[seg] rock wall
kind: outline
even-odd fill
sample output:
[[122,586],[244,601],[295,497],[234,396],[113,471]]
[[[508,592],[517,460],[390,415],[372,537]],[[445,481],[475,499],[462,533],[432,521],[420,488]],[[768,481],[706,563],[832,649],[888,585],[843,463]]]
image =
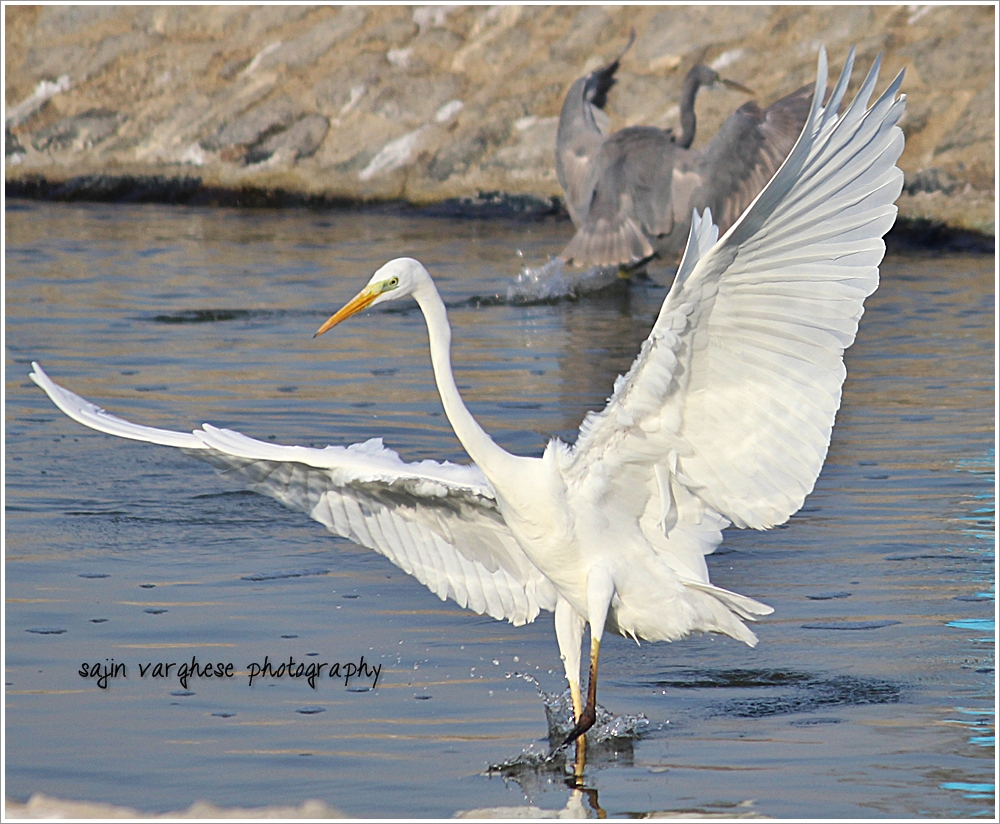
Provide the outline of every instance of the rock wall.
[[[708,63],[726,76],[753,87],[765,104],[814,79],[817,47],[826,44],[834,73],[854,43],[859,48],[855,84],[878,52],[885,54],[881,87],[904,66],[908,109],[902,124],[908,142],[900,164],[907,176],[900,214],[994,234],[995,116],[994,106],[995,18],[994,6],[673,6],[606,7],[530,6],[6,6],[6,181],[10,193],[73,180],[98,189],[119,178],[153,177],[167,194],[197,189],[283,191],[330,201],[402,200],[422,204],[495,192],[549,200],[560,195],[553,160],[556,123],[563,96],[574,79],[618,55],[633,28],[637,39],[625,57],[607,107],[613,129],[636,124],[679,127],[678,96],[685,71],[696,62]],[[746,96],[725,90],[701,93],[697,145],[703,145]]]

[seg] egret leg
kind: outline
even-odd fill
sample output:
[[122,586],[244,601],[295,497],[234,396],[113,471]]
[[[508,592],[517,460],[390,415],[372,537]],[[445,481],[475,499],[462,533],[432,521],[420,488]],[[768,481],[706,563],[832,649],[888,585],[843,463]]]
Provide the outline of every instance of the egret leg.
[[596,722],[596,702],[598,665],[601,641],[610,604],[614,591],[614,584],[611,576],[600,571],[595,571],[589,576],[587,589],[589,618],[591,638],[589,679],[587,700],[574,728],[565,739],[562,747],[574,739],[583,740],[585,734]]
[[[581,735],[576,738],[574,763],[576,776],[582,776],[584,770],[586,759],[586,737]],[[580,722],[584,710],[581,690],[578,680],[576,684],[571,684],[571,694],[573,701],[574,721],[577,726]]]
[[[578,723],[583,712],[583,703],[580,679],[580,652],[585,621],[565,599],[559,596],[555,611],[555,630],[566,677],[570,688],[575,723]],[[585,758],[586,743],[584,737],[578,737],[576,748],[576,762],[578,771],[582,769]]]
[[596,720],[596,700],[598,663],[600,647],[600,637],[595,636],[592,630],[590,657],[590,664],[587,700],[574,728],[567,736],[562,745],[563,747],[576,737],[579,750],[579,742],[585,742],[585,734],[594,724]]

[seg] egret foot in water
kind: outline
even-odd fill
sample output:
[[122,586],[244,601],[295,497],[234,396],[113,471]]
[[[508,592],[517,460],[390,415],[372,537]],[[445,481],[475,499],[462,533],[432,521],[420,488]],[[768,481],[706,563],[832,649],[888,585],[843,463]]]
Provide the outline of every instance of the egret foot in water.
[[560,748],[566,746],[576,738],[577,743],[577,752],[579,753],[582,748],[585,753],[585,733],[592,728],[596,720],[596,709],[588,703],[581,715],[578,719],[576,724],[560,746]]
[[581,763],[585,758],[586,742],[585,733],[592,728],[596,721],[596,707],[597,675],[600,644],[600,639],[592,639],[591,646],[590,666],[587,701],[581,712],[577,711],[576,702],[574,700],[574,708],[576,724],[558,748],[564,747],[576,738],[577,744],[577,762],[581,771],[583,769]]

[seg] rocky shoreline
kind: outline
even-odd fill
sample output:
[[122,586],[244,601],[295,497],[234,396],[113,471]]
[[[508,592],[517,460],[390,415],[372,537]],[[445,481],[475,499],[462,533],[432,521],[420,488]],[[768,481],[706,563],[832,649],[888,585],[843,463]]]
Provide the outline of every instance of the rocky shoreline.
[[[204,185],[199,178],[83,176],[60,181],[50,181],[41,177],[29,177],[7,182],[6,197],[58,202],[153,203],[183,206],[255,209],[280,208],[305,208],[315,210],[362,210],[374,215],[389,213],[434,218],[524,220],[554,219],[569,222],[569,215],[559,197],[542,198],[530,195],[511,195],[499,192],[478,193],[474,196],[448,199],[429,204],[412,204],[402,200],[370,202],[341,197],[327,197],[277,189],[240,188],[228,189]],[[931,218],[900,216],[885,238],[889,252],[914,252],[925,251],[955,253],[995,254],[995,237],[991,234],[949,225],[943,221]]]
[[[608,107],[612,129],[641,123],[677,128],[679,87],[687,67],[701,61],[754,88],[764,104],[811,80],[818,46],[825,43],[836,69],[853,43],[859,48],[855,82],[877,53],[883,52],[882,84],[903,67],[909,108],[902,124],[908,142],[900,163],[907,177],[896,235],[900,242],[991,249],[994,226],[994,7],[988,6],[693,7],[233,6],[6,6],[6,193],[8,197],[239,206],[335,208],[409,208],[446,216],[564,217],[553,161],[556,120],[563,96],[572,80],[618,54],[634,28],[637,40],[624,59]],[[700,96],[698,144],[703,145],[746,96],[729,90]]]

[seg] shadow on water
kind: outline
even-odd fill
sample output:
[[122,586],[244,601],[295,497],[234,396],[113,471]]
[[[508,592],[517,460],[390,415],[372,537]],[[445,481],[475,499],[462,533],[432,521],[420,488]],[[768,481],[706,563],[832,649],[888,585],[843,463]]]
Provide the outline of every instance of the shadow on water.
[[152,322],[168,324],[203,323],[208,323],[238,320],[270,318],[287,313],[264,310],[224,309],[199,309],[185,310],[167,314],[158,314],[145,319]]
[[[470,811],[464,815],[494,816],[533,813],[533,817],[607,817],[599,802],[595,773],[610,768],[635,768],[635,745],[643,738],[665,731],[665,725],[653,729],[644,714],[617,716],[598,705],[598,721],[588,734],[587,769],[584,776],[575,775],[571,748],[553,749],[572,727],[572,707],[569,689],[558,695],[545,692],[533,677],[516,673],[512,675],[534,684],[545,709],[548,728],[547,746],[534,742],[516,756],[489,767],[488,772],[516,785],[526,798],[537,798],[561,785],[571,792],[561,812],[539,810],[532,807]],[[701,714],[706,718],[721,717],[760,719],[784,715],[807,714],[824,709],[898,703],[903,699],[905,687],[885,680],[844,675],[824,676],[798,671],[774,669],[729,669],[725,670],[677,668],[660,677],[632,682],[634,688],[729,691],[744,694],[721,702],[705,702]],[[731,804],[727,810],[698,809],[683,811],[695,817],[758,817],[746,804]],[[805,728],[842,723],[842,718],[814,715],[789,722],[791,726]],[[680,810],[664,811],[679,816]]]
[[[573,302],[586,298],[596,300],[621,300],[627,297],[632,283],[644,286],[647,281],[643,277],[632,280],[615,276],[611,278],[593,278],[586,287],[575,283],[571,286],[554,286],[543,281],[536,283],[532,289],[519,288],[516,279],[505,293],[498,292],[471,296],[467,298],[446,300],[445,304],[448,309],[459,309],[501,306],[549,306],[565,301]],[[157,314],[140,319],[156,323],[173,324],[191,324],[264,319],[289,316],[320,315],[323,311],[247,309],[227,308],[204,308]],[[415,308],[411,305],[381,306],[378,311],[394,314],[408,313]]]
[[731,690],[749,691],[762,693],[706,705],[706,716],[726,716],[744,718],[762,718],[772,716],[811,712],[832,707],[896,703],[900,701],[904,690],[900,685],[879,679],[863,678],[845,675],[823,676],[803,672],[774,670],[717,670],[685,669],[671,672],[663,677],[645,681],[643,685],[655,688]]

